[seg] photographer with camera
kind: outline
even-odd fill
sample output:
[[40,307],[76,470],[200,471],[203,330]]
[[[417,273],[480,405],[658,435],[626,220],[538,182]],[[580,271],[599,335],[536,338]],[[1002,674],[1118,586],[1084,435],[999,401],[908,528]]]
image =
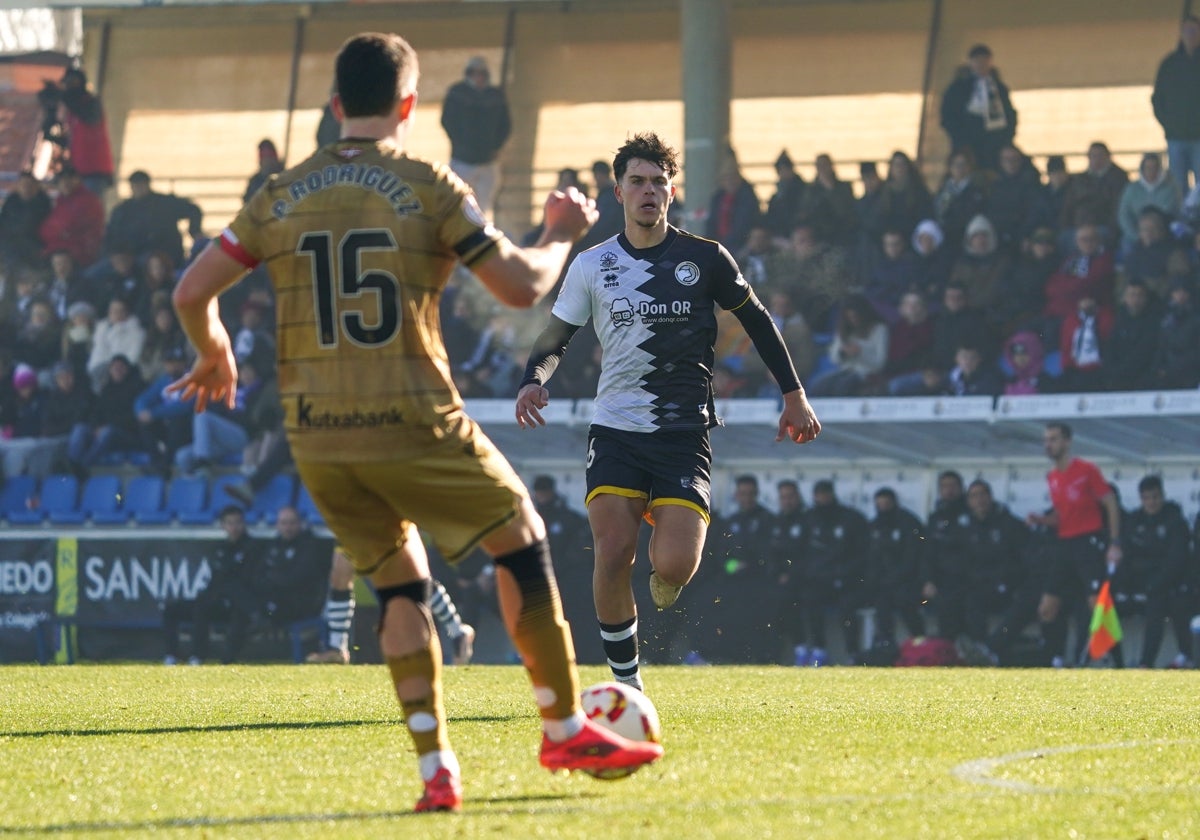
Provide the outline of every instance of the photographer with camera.
[[48,80],[37,96],[44,112],[42,130],[45,138],[64,147],[67,159],[79,174],[85,187],[100,197],[113,183],[114,166],[106,120],[100,99],[87,88],[87,76],[81,69],[72,68],[67,70],[58,84]]

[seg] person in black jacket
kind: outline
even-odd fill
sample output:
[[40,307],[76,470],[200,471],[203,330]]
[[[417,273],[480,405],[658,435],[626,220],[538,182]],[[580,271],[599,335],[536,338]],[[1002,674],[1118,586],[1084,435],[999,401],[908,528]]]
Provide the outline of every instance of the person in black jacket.
[[993,56],[990,48],[983,44],[978,44],[969,49],[967,65],[960,67],[953,81],[943,94],[940,113],[942,126],[950,137],[952,150],[971,148],[980,169],[997,170],[999,152],[1002,147],[1013,142],[1017,124],[1017,114],[1010,99],[1009,90],[993,65]]
[[191,622],[192,655],[188,659],[189,664],[198,665],[208,656],[210,648],[210,628],[215,621],[227,621],[226,648],[222,663],[230,663],[235,659],[246,639],[257,600],[255,587],[262,551],[262,543],[248,534],[243,509],[232,504],[221,510],[218,520],[226,538],[209,553],[211,578],[207,586],[194,599],[168,602],[163,608],[163,628],[166,654],[164,664],[175,665],[181,655],[180,629],[183,622]]
[[1196,606],[1196,581],[1190,560],[1188,527],[1178,503],[1165,501],[1162,479],[1156,475],[1148,475],[1139,482],[1140,507],[1129,515],[1122,530],[1124,557],[1114,576],[1113,587],[1145,595],[1146,628],[1139,667],[1154,668],[1164,634],[1164,622],[1169,619],[1180,652],[1173,664],[1177,667],[1190,667],[1190,621]]
[[152,190],[150,174],[138,169],[128,177],[131,197],[114,206],[105,231],[105,252],[110,253],[117,248],[129,248],[140,260],[157,251],[165,253],[174,265],[185,265],[185,257],[182,237],[177,226],[181,220],[187,220],[189,233],[194,242],[203,239],[202,210],[197,204],[185,198]]
[[1108,389],[1117,391],[1148,390],[1154,386],[1154,362],[1158,349],[1161,326],[1164,314],[1162,306],[1142,282],[1130,279],[1126,284],[1116,311],[1114,328],[1108,339],[1109,351],[1103,369]]
[[825,613],[828,608],[835,610],[842,628],[846,648],[851,660],[856,662],[859,652],[855,613],[862,595],[864,569],[869,537],[867,520],[859,511],[839,503],[831,480],[819,480],[814,485],[812,493],[813,506],[805,515],[803,553],[803,596],[798,623],[803,633],[796,640],[810,651],[808,664],[820,666],[828,662],[825,628]]
[[775,613],[765,608],[775,590],[771,551],[776,517],[759,502],[759,485],[756,476],[746,474],[736,476],[734,496],[736,509],[731,515],[718,519],[708,532],[713,558],[701,567],[701,576],[691,602],[701,605],[700,634],[693,638],[701,641],[693,644],[706,659],[727,663],[762,663],[775,661],[775,649],[767,640],[774,637],[769,628]]
[[70,434],[67,454],[73,471],[81,478],[86,478],[91,469],[106,453],[135,449],[140,445],[134,405],[145,385],[139,371],[126,356],[118,354],[108,362],[106,381],[92,402],[87,422],[74,425]]
[[[1058,576],[1056,561],[1057,535],[1052,525],[1029,523],[1024,554],[1018,558],[1019,582],[1009,598],[1008,605],[988,636],[982,652],[990,658],[992,664],[1022,667],[1064,665],[1062,651],[1066,636],[1067,612],[1050,608],[1047,597]],[[1036,637],[1025,634],[1026,628],[1035,622],[1040,632]]]
[[296,509],[286,505],[277,511],[276,522],[277,536],[265,544],[261,560],[251,582],[257,597],[252,616],[276,627],[320,615],[323,610],[332,558],[328,543],[318,539],[306,529]]
[[922,524],[915,514],[899,505],[895,491],[889,487],[881,487],[874,494],[876,517],[870,521],[869,546],[866,558],[863,605],[875,608],[875,635],[872,645],[886,644],[896,645],[895,618],[902,618],[910,636],[925,636],[925,622],[920,612],[921,596],[920,572],[924,564],[923,555],[926,543]]
[[464,78],[449,88],[443,102],[441,124],[451,143],[450,168],[472,187],[481,210],[490,220],[500,180],[498,155],[511,134],[511,117],[504,89],[490,84],[490,72],[486,59],[475,55],[466,65]]
[[1189,191],[1189,172],[1200,182],[1200,104],[1195,93],[1200,87],[1200,18],[1189,14],[1181,21],[1179,46],[1163,59],[1157,72],[1151,100],[1155,117],[1164,129],[1168,151],[1170,174],[1177,180],[1182,195],[1187,196]]
[[51,201],[40,183],[30,170],[25,170],[20,173],[15,189],[10,192],[0,206],[0,260],[9,272],[24,267],[38,267],[44,264],[41,241],[38,233],[41,223],[51,212]]
[[935,596],[938,607],[939,635],[952,641],[965,634],[972,642],[981,643],[988,638],[990,617],[1003,612],[1009,605],[1012,594],[1020,585],[1023,574],[1021,559],[1026,553],[1029,537],[1028,526],[995,500],[990,485],[984,480],[975,480],[968,487],[966,498],[969,516],[963,530],[962,558],[957,568],[944,576]]
[[926,599],[934,597],[928,585],[929,581],[936,584],[943,575],[952,573],[959,566],[965,547],[965,530],[969,520],[969,513],[966,502],[963,478],[956,470],[945,470],[937,476],[937,497],[933,511],[929,514],[926,525],[926,537],[929,542],[924,573]]

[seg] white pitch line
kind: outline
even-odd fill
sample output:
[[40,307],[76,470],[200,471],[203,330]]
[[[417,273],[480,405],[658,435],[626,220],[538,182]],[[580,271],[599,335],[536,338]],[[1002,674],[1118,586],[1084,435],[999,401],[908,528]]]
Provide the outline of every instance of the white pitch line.
[[[1149,739],[1100,744],[1070,745],[1058,747],[1047,747],[965,762],[952,768],[951,774],[965,782],[990,786],[1021,793],[1038,794],[1069,793],[1079,791],[1075,789],[1033,784],[1018,780],[994,778],[991,774],[1000,767],[1011,763],[1080,752],[1195,743],[1198,739]],[[1144,789],[1130,789],[1087,787],[1086,792],[1109,794],[1120,793],[1149,792]],[[1196,786],[1185,786],[1194,790]]]

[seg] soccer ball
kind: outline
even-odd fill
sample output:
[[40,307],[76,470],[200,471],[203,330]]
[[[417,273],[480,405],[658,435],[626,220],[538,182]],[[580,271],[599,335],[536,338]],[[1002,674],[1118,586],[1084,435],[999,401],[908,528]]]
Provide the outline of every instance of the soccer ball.
[[[661,727],[656,708],[644,693],[624,684],[609,681],[598,683],[585,689],[581,696],[582,710],[590,720],[630,740],[655,742],[661,742]],[[608,779],[621,778],[631,774],[634,770],[608,770],[590,772],[595,778]]]

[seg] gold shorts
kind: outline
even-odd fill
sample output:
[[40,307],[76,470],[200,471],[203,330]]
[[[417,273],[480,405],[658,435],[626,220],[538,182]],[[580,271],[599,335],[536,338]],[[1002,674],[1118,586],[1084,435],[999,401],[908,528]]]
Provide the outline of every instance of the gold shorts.
[[527,492],[523,483],[498,449],[472,422],[467,430],[430,447],[427,452],[401,460],[387,460],[383,452],[379,461],[342,463],[296,461],[297,470],[320,513],[360,575],[376,572],[403,542],[409,522],[430,536],[447,563],[457,563],[490,533],[512,520]]

